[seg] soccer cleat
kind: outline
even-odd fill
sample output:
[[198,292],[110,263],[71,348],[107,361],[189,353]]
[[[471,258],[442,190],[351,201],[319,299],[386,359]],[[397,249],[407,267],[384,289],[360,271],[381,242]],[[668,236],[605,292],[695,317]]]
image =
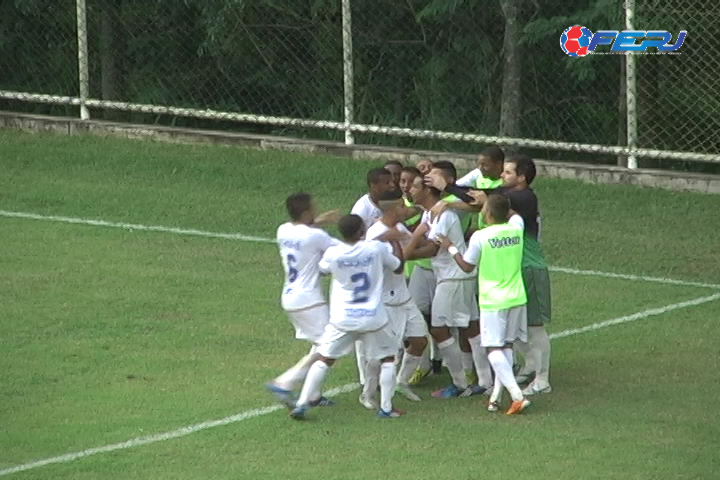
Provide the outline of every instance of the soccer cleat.
[[277,400],[284,405],[289,409],[295,408],[295,404],[296,400],[294,392],[280,387],[272,383],[269,383],[264,386],[277,398]]
[[398,385],[395,391],[401,394],[410,401],[417,402],[421,401],[421,398],[414,392],[411,389],[408,385]]
[[365,408],[369,410],[376,410],[380,407],[375,399],[366,397],[365,395],[361,394],[358,399],[359,403]]
[[456,397],[460,396],[463,391],[455,385],[452,384],[442,389],[432,392],[431,396],[435,398],[449,398]]
[[318,407],[318,406],[322,407],[331,406],[335,405],[335,402],[327,398],[327,397],[322,396],[317,399],[313,401],[310,402],[310,406],[314,407]]
[[488,390],[487,388],[482,386],[476,385],[469,385],[467,389],[460,393],[459,397],[468,397],[477,395],[481,395],[487,392]]
[[398,410],[393,408],[391,411],[387,412],[381,409],[377,411],[377,416],[384,419],[387,418],[398,418],[403,415],[404,415],[405,412]]
[[528,399],[521,399],[523,400],[513,401],[509,409],[507,410],[506,415],[511,415],[518,414],[524,411],[531,403]]
[[305,419],[305,415],[310,406],[305,405],[298,405],[300,406],[296,406],[290,413],[289,416],[294,419],[297,420],[303,420]]
[[491,402],[488,403],[487,411],[492,413],[497,412],[499,409],[499,404],[500,403],[491,401]]
[[425,377],[430,373],[430,370],[423,369],[419,367],[418,366],[413,374],[409,380],[408,384],[411,385],[416,385],[420,384]]
[[522,391],[523,395],[528,396],[539,394],[550,393],[552,392],[552,388],[548,383],[544,386],[539,386],[536,382],[532,382]]

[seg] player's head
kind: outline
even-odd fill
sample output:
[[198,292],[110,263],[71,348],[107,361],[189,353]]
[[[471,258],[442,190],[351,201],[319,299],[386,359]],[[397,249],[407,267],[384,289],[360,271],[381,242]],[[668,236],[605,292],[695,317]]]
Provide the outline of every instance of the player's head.
[[289,216],[294,223],[304,223],[311,224],[314,220],[316,216],[315,208],[312,196],[307,193],[299,192],[301,193],[295,193],[287,197],[286,202],[286,206]]
[[388,160],[383,166],[383,168],[391,172],[393,177],[393,181],[396,187],[399,187],[400,178],[403,167],[402,163],[396,160]]
[[383,216],[388,222],[388,223],[395,224],[401,221],[402,211],[404,205],[402,193],[399,189],[384,192],[378,199],[378,206],[382,212]]
[[536,167],[532,158],[524,154],[518,154],[511,157],[505,162],[504,169],[502,174],[503,186],[511,188],[524,188],[530,186],[536,176]]
[[399,186],[401,193],[411,200],[410,191],[413,182],[416,177],[423,177],[419,169],[415,167],[404,167],[401,173]]
[[410,191],[410,195],[412,199],[416,204],[426,206],[436,203],[441,198],[441,192],[433,187],[426,185],[423,176],[417,176],[413,181]]
[[425,174],[429,173],[432,168],[433,164],[433,162],[427,159],[423,159],[419,161],[418,161],[416,165],[417,169],[421,172],[422,175],[427,175]]
[[442,176],[449,185],[454,184],[457,177],[457,171],[455,166],[452,162],[448,161],[439,161],[433,163],[432,171],[437,173]]
[[376,168],[368,171],[366,178],[368,188],[368,192],[372,200],[376,201],[379,196],[386,191],[394,189],[395,185],[393,181],[393,177],[391,172],[383,168]]
[[481,152],[478,157],[478,167],[483,176],[484,177],[496,180],[500,178],[503,171],[503,165],[505,158],[504,152],[498,146],[491,146]]
[[494,194],[489,196],[482,209],[483,222],[488,225],[498,224],[507,222],[510,209],[510,202],[508,198],[502,195]]
[[342,216],[338,223],[338,229],[344,241],[348,243],[356,243],[364,237],[365,233],[365,224],[360,216],[353,214]]

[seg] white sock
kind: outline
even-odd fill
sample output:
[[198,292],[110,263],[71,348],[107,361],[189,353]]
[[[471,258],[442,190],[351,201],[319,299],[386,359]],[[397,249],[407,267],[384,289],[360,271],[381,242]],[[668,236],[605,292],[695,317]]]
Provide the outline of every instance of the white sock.
[[359,340],[355,342],[355,350],[358,372],[359,382],[362,386],[365,382],[365,369],[367,361],[366,362],[364,345],[362,341]]
[[308,405],[310,401],[315,400],[320,397],[320,392],[329,368],[327,364],[319,360],[313,363],[308,372],[299,397],[297,403],[298,406],[303,405]]
[[467,388],[467,382],[463,368],[460,348],[453,337],[438,343],[438,349],[442,352],[443,358],[452,378],[454,384],[459,388],[463,390]]
[[406,352],[403,359],[399,373],[398,372],[397,383],[400,385],[408,385],[410,379],[416,369],[420,364],[422,357],[412,355]]
[[366,399],[372,398],[377,390],[379,384],[380,370],[380,360],[371,360],[366,363],[365,370],[365,381],[362,394]]
[[439,348],[437,343],[433,337],[431,336],[429,341],[430,343],[430,358],[433,360],[441,361],[443,360],[442,355],[442,353]]
[[319,358],[319,354],[316,353],[317,347],[313,346],[308,354],[301,359],[298,363],[279,376],[274,381],[275,385],[290,391],[295,388],[296,384],[305,378],[311,365]]
[[380,367],[380,376],[379,380],[380,384],[380,406],[383,411],[388,412],[393,411],[392,400],[395,389],[395,366],[393,362],[383,362]]
[[468,339],[472,352],[472,358],[478,377],[478,386],[488,387],[493,384],[491,368],[487,358],[487,353],[486,348],[482,347],[481,336],[479,335]]
[[428,371],[431,369],[431,348],[426,348],[420,358],[421,358],[419,366],[422,369]]
[[461,354],[463,369],[467,374],[472,374],[474,369],[473,356],[471,352],[465,352],[461,350]]
[[496,377],[495,382],[493,386],[493,390],[490,397],[490,403],[497,403],[500,401],[504,388],[501,381]]
[[542,385],[542,386],[549,385],[549,375],[550,361],[551,345],[549,337],[544,327],[540,326],[541,327],[529,327],[529,331],[532,351],[536,351],[537,365],[536,381]]
[[506,356],[502,350],[491,350],[488,354],[488,359],[494,370],[496,375],[496,382],[498,381],[502,383],[504,387],[508,390],[514,402],[524,399],[522,392],[515,379],[512,370],[512,366],[508,361]]
[[512,348],[505,348],[504,347],[503,352],[508,362],[511,366],[512,367],[514,360],[514,353]]

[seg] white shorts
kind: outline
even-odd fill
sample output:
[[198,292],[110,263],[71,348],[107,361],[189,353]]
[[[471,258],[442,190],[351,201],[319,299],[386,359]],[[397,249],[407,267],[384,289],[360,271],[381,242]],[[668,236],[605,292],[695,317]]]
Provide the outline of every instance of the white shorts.
[[431,307],[435,293],[436,285],[436,281],[435,276],[432,270],[423,268],[416,265],[411,274],[408,283],[408,288],[414,303],[422,313],[428,315],[431,311]]
[[404,340],[411,337],[426,337],[428,333],[427,325],[419,309],[411,300],[406,303],[398,306],[386,305],[385,306],[390,321],[393,325],[393,330],[400,333],[399,338],[400,346]]
[[517,340],[527,342],[527,313],[526,304],[508,309],[496,311],[480,311],[481,343],[483,347],[502,347]]
[[355,341],[360,341],[365,352],[366,360],[380,360],[384,358],[395,356],[398,352],[399,334],[393,330],[392,323],[388,322],[386,326],[381,329],[370,332],[364,332],[352,331],[348,332],[340,331],[331,324],[328,324],[322,336],[319,341],[318,353],[324,357],[332,359],[337,359],[351,352]]
[[323,334],[329,321],[329,308],[327,304],[320,304],[303,309],[286,312],[290,321],[294,326],[296,333],[296,338],[312,342],[317,343]]
[[468,328],[470,322],[478,319],[479,315],[477,302],[475,296],[475,288],[474,284],[478,281],[474,278],[463,280],[447,280],[438,283],[436,288],[432,311],[431,323],[432,327],[444,327]]

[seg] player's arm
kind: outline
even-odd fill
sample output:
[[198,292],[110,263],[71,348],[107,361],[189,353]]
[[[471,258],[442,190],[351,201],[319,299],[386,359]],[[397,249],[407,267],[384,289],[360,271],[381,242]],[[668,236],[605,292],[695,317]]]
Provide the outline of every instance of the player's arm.
[[460,253],[455,245],[453,245],[447,237],[439,234],[440,246],[445,249],[450,253],[460,269],[466,273],[471,273],[476,268],[477,260],[475,257],[479,258],[479,251],[476,247],[477,253],[471,251],[473,248],[473,244],[477,244],[479,247],[479,242],[472,242],[464,256]]
[[338,222],[341,216],[340,210],[336,209],[325,212],[317,216],[311,226],[316,227],[323,227],[329,225],[334,224]]
[[403,253],[406,260],[410,260],[433,257],[439,249],[439,245],[427,239],[426,235],[429,230],[428,223],[422,223],[414,231],[410,241]]
[[382,243],[378,242],[379,250],[381,253],[381,257],[383,266],[391,270],[396,274],[399,274],[403,272],[404,264],[402,248],[400,246],[398,242]]

